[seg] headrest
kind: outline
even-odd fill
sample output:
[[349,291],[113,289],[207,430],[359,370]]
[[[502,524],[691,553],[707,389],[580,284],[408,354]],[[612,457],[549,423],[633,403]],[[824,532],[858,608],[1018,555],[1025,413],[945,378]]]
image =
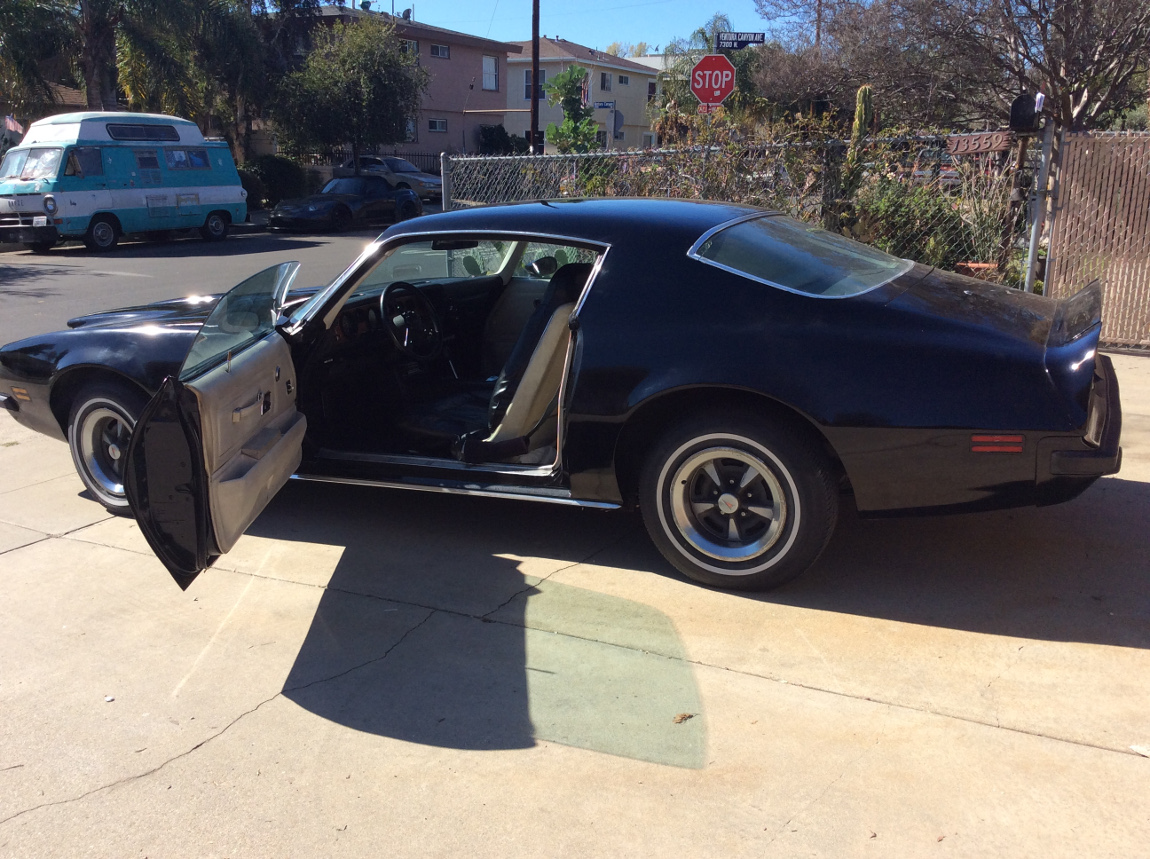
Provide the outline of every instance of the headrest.
[[557,305],[577,301],[593,268],[593,263],[567,263],[558,269],[552,277],[549,284],[549,290],[554,294]]

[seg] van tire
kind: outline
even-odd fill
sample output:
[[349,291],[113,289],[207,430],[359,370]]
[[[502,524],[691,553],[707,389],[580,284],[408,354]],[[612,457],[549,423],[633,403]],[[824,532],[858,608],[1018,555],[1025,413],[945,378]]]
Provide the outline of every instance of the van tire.
[[95,252],[107,252],[115,248],[121,236],[120,228],[116,219],[108,215],[98,215],[92,219],[83,240],[88,249]]
[[230,224],[230,220],[225,212],[211,212],[207,217],[204,224],[200,229],[200,233],[203,239],[207,241],[221,241],[227,237]]
[[38,242],[33,242],[25,243],[25,248],[35,254],[46,254],[55,246],[56,242],[54,241],[40,241]]

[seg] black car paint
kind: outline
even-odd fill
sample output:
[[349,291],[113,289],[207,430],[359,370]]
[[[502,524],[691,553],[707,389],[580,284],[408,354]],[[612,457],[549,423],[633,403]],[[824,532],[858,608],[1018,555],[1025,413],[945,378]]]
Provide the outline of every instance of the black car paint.
[[[422,202],[416,193],[407,188],[400,188],[392,185],[383,177],[361,176],[364,183],[364,194],[355,194],[322,192],[299,199],[283,200],[275,206],[269,216],[268,226],[272,229],[307,229],[321,226],[332,228],[339,226],[337,211],[347,211],[349,220],[347,224],[392,220],[397,219],[402,206],[406,203],[413,207],[417,215],[422,213]],[[381,189],[381,193],[375,196],[367,193],[369,188]],[[315,207],[315,211],[309,211],[309,207]]]
[[[1073,338],[1051,337],[1068,305],[917,265],[886,285],[852,298],[823,299],[776,289],[690,258],[687,251],[706,230],[757,210],[734,205],[647,200],[551,202],[457,210],[393,226],[380,237],[386,242],[433,233],[571,238],[609,248],[576,311],[576,347],[564,405],[563,472],[546,478],[487,473],[484,481],[547,493],[569,488],[572,498],[614,504],[629,502],[636,459],[665,421],[692,408],[756,409],[820,437],[842,464],[860,512],[878,514],[988,508],[1059,501],[1077,494],[1098,476],[1117,469],[1118,448],[1097,450],[1084,441],[1088,396],[1096,367],[1114,389],[1112,423],[1120,422],[1113,375],[1105,359],[1089,360],[1097,346],[1098,320],[1089,315],[1074,322]],[[22,381],[42,399],[53,378],[76,365],[109,367],[153,392],[178,366],[196,328],[197,310],[174,302],[123,320],[81,321],[75,330],[11,345],[0,354],[3,376]],[[307,447],[300,474],[331,478],[451,484],[474,479],[454,468],[324,460]],[[971,434],[1008,431],[1025,437],[1021,454],[972,452]],[[1093,455],[1085,474],[1056,475],[1049,464],[1056,449]],[[306,343],[295,343],[302,392],[308,388]],[[16,415],[22,422],[43,424],[29,404]],[[175,328],[170,338],[142,332],[170,324]]]

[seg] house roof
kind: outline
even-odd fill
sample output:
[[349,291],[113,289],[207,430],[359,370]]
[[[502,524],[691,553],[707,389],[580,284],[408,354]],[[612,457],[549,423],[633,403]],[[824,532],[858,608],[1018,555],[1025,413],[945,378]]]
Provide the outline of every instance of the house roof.
[[[623,71],[627,71],[655,76],[656,71],[644,65],[559,38],[540,36],[540,61],[569,60],[584,63],[592,63],[598,67],[607,67]],[[510,43],[519,47],[523,56],[507,58],[509,62],[529,62],[531,57],[531,40]]]
[[366,17],[381,18],[395,25],[396,31],[401,37],[414,39],[440,37],[446,42],[461,44],[509,53],[518,53],[521,49],[516,42],[502,42],[414,21],[384,12],[366,11],[350,6],[327,5],[319,7],[318,12],[321,18],[335,18],[346,21],[355,20]]

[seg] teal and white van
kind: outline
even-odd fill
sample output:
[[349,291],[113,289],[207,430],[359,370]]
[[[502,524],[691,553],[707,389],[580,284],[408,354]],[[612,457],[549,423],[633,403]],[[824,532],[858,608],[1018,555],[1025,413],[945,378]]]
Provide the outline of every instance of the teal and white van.
[[22,242],[36,252],[46,252],[61,239],[80,238],[94,251],[112,250],[123,234],[198,228],[206,241],[225,239],[231,224],[246,219],[246,196],[226,142],[205,139],[194,122],[171,116],[115,112],[87,112],[55,115],[32,123],[20,144],[7,152],[0,167],[0,242]]

